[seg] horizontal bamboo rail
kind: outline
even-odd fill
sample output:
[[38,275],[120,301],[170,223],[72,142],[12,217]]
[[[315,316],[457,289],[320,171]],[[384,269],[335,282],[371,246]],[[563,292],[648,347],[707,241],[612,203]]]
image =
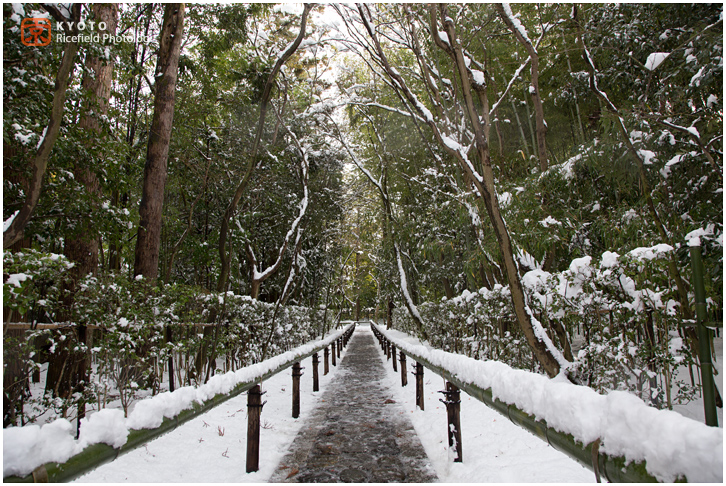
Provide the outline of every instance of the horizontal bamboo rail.
[[191,409],[182,410],[175,418],[165,418],[160,426],[154,429],[131,430],[126,443],[118,449],[106,444],[99,443],[88,446],[81,452],[64,463],[47,463],[24,477],[10,476],[4,478],[3,482],[23,483],[42,482],[69,482],[106,463],[114,460],[121,455],[131,451],[154,439],[175,429],[184,423],[204,413],[226,401],[240,394],[249,390],[257,384],[267,379],[322,350],[339,339],[353,332],[355,324],[351,324],[342,331],[337,332],[322,341],[313,349],[292,358],[279,366],[260,375],[249,381],[238,384],[233,390],[226,394],[219,394],[201,404],[195,402]]
[[[604,476],[609,482],[658,482],[656,478],[647,472],[645,463],[628,462],[625,457],[616,457],[606,454],[599,450],[599,439],[588,444],[584,445],[578,441],[570,434],[564,433],[548,426],[544,420],[538,420],[515,406],[493,398],[491,389],[483,389],[479,386],[462,381],[449,371],[433,364],[424,358],[404,350],[399,343],[398,348],[408,356],[470,395],[506,417],[513,423],[527,430],[586,467],[594,471],[599,480],[600,475]],[[384,342],[393,342],[383,334],[372,321],[370,326],[377,338]]]

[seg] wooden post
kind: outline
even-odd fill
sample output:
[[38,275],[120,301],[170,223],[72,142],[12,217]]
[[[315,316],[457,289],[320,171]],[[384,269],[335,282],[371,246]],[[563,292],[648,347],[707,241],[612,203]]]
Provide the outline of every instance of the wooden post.
[[447,381],[446,386],[446,390],[439,392],[444,394],[446,398],[440,400],[446,405],[448,424],[447,430],[449,447],[453,447],[456,453],[455,462],[462,462],[461,426],[460,425],[460,391],[455,385]]
[[391,343],[390,341],[386,341],[386,352],[387,360],[390,360],[391,356]]
[[259,385],[255,385],[248,393],[248,421],[247,444],[246,469],[247,473],[259,471],[260,412],[264,404],[261,400],[262,393]]
[[334,341],[332,344],[331,354],[332,356],[332,364],[333,366],[337,366],[336,361],[336,345]]
[[401,352],[400,354],[401,372],[401,386],[404,387],[407,385],[407,378],[406,361],[406,357],[405,353]]
[[319,376],[318,369],[319,361],[319,357],[318,353],[314,353],[312,358],[313,370],[313,392],[319,392]]
[[324,353],[324,375],[327,375],[329,372],[329,348],[325,346]]
[[298,418],[300,414],[300,378],[302,375],[300,363],[298,362],[293,364],[292,371],[292,377],[293,381],[292,390],[292,418]]
[[424,384],[423,380],[424,376],[424,372],[423,365],[417,362],[416,367],[415,375],[416,379],[416,405],[422,410],[424,410]]
[[342,339],[339,339],[336,341],[337,345],[337,355],[339,359],[341,354],[342,348]]
[[[174,366],[173,353],[170,353],[168,361],[169,388],[169,391],[172,392],[175,390],[174,375]],[[173,339],[172,330],[171,326],[167,325],[165,329],[166,339],[166,343],[173,343]]]
[[396,349],[395,345],[392,345],[392,351],[391,349],[392,359],[392,363],[393,371],[396,372],[397,372],[397,362]]

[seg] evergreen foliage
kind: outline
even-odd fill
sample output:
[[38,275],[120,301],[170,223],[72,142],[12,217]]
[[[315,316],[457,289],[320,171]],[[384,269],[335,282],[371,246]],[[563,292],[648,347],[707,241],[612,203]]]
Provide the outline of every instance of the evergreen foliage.
[[[155,281],[132,278],[144,170],[154,108],[156,62],[164,8],[154,4],[119,5],[117,32],[138,36],[136,42],[80,43],[64,102],[60,133],[51,150],[40,196],[20,241],[4,250],[4,322],[74,324],[66,330],[14,331],[5,335],[5,425],[70,414],[81,402],[104,407],[113,389],[125,409],[139,396],[160,392],[169,357],[175,359],[177,384],[202,384],[219,368],[232,369],[264,359],[329,330],[344,318],[374,318],[428,340],[432,346],[553,374],[534,354],[513,300],[513,280],[522,282],[529,320],[548,337],[570,380],[600,390],[625,389],[662,408],[697,396],[699,381],[677,382],[675,370],[697,367],[695,334],[682,325],[693,319],[687,235],[699,234],[704,253],[709,316],[723,323],[723,6],[716,4],[525,4],[499,8],[488,4],[445,5],[397,4],[316,6],[311,11],[301,44],[275,75],[274,65],[299,34],[302,7],[265,4],[188,5],[179,68],[163,210],[158,274]],[[47,127],[64,45],[29,47],[19,41],[21,18],[50,16],[41,4],[4,4],[3,218],[8,226],[26,200],[33,175],[32,160]],[[28,396],[30,375],[48,360],[59,374],[64,361],[75,367],[86,354],[95,361],[87,381],[66,377],[68,387],[51,383],[44,397]],[[84,128],[79,121],[100,112],[99,98],[82,86],[94,75],[89,58],[113,64],[111,100],[95,131]],[[86,275],[74,275],[68,241],[74,240],[98,242],[98,264]],[[491,169],[496,201],[485,201],[476,176]],[[547,155],[538,154],[538,104],[541,100]],[[511,29],[526,33],[538,57],[534,73],[530,49]],[[79,326],[98,327],[86,344],[79,342]],[[78,173],[93,174],[99,190],[90,191]],[[504,230],[489,222],[494,210],[500,212]],[[263,104],[267,110],[257,144],[259,116]],[[507,274],[508,255],[515,259],[515,275]],[[500,239],[505,232],[511,242],[511,256]],[[84,4],[81,18],[90,20],[93,10]]]

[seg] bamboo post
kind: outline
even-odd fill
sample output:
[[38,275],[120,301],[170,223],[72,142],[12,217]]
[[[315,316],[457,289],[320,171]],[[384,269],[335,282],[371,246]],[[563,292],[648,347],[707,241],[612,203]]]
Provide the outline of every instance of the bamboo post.
[[319,392],[319,374],[318,370],[319,362],[319,357],[318,353],[314,353],[312,358],[313,370],[313,392]]
[[332,343],[331,350],[332,364],[333,366],[337,366],[336,361],[336,347],[335,343]]
[[401,374],[401,386],[404,387],[407,385],[407,379],[406,360],[406,356],[404,352],[400,352]]
[[261,410],[264,405],[261,400],[262,393],[259,385],[255,385],[248,393],[248,421],[247,444],[246,469],[246,473],[254,472],[259,470],[259,457],[260,423],[260,418]]
[[392,361],[392,367],[394,372],[397,372],[397,364],[396,347],[393,343],[391,347]]
[[439,399],[446,405],[448,426],[447,428],[449,448],[454,448],[456,455],[454,462],[462,462],[461,426],[460,425],[460,391],[455,385],[447,381],[446,386],[446,390],[438,392],[445,395],[446,399]]
[[[172,393],[175,389],[174,376],[174,367],[173,352],[170,352],[168,360],[169,389]],[[166,342],[169,343],[173,343],[173,339],[172,328],[168,324],[165,328]]]
[[327,375],[329,372],[329,348],[326,346],[324,350],[324,375]]
[[292,377],[293,381],[292,390],[292,418],[299,418],[300,412],[300,378],[302,375],[302,369],[299,362],[293,363],[292,372]]
[[414,374],[416,378],[416,405],[422,410],[424,410],[424,384],[423,380],[424,376],[424,372],[423,365],[417,361]]
[[705,423],[710,426],[718,426],[718,417],[716,408],[715,387],[710,345],[711,341],[710,331],[705,325],[707,319],[706,314],[705,290],[700,240],[698,245],[693,245],[689,242],[693,275],[693,282],[697,322],[697,332],[699,344],[699,360],[701,369],[702,385],[702,392],[704,404]]

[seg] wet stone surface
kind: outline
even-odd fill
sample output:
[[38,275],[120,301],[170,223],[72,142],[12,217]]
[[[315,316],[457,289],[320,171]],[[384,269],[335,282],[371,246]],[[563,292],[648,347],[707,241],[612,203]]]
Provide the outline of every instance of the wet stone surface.
[[432,482],[438,479],[410,422],[399,405],[392,400],[390,391],[379,383],[385,372],[379,356],[381,352],[373,335],[366,326],[355,332],[349,343],[349,347],[334,377],[309,420],[295,439],[288,454],[284,457],[269,482],[352,482],[356,483],[375,482]]

